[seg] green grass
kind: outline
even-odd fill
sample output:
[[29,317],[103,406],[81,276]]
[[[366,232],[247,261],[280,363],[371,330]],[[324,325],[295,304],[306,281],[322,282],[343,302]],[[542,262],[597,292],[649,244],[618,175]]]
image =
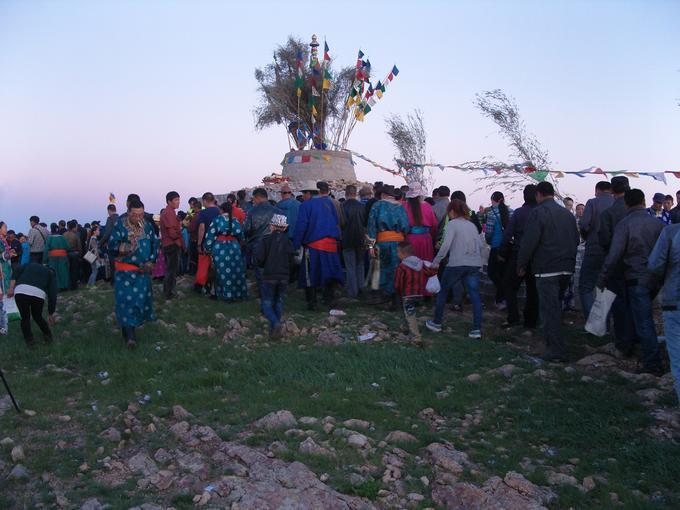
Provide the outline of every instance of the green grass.
[[[49,472],[64,482],[67,496],[73,505],[95,496],[117,508],[127,508],[149,496],[137,490],[133,481],[115,489],[101,484],[89,473],[80,474],[77,467],[87,461],[91,467],[116,447],[97,437],[128,404],[149,395],[151,400],[143,405],[140,416],[167,416],[173,404],[181,404],[202,423],[212,426],[223,439],[232,439],[258,418],[274,410],[287,409],[299,416],[358,418],[371,421],[373,429],[365,433],[378,442],[394,429],[413,433],[419,442],[403,448],[413,453],[433,441],[450,441],[483,468],[483,474],[472,478],[478,482],[514,469],[537,483],[545,483],[545,471],[578,458],[573,474],[578,479],[599,474],[608,481],[585,495],[572,488],[556,488],[559,498],[553,508],[614,508],[608,493],[616,491],[626,509],[679,508],[678,465],[680,446],[652,438],[643,431],[654,422],[633,391],[639,387],[619,378],[607,378],[604,384],[580,382],[581,373],[549,368],[552,374],[547,380],[533,374],[535,365],[506,344],[503,333],[490,331],[482,342],[466,339],[468,317],[448,316],[453,331],[437,336],[426,333],[427,350],[392,341],[362,344],[351,341],[336,347],[314,346],[314,338],[301,337],[285,343],[268,343],[255,300],[226,306],[188,293],[183,300],[166,305],[157,300],[158,318],[177,327],[170,330],[158,323],[148,324],[138,331],[139,347],[134,351],[125,350],[119,333],[111,319],[112,293],[106,289],[60,296],[61,320],[56,327],[57,344],[28,351],[20,338],[17,323],[12,323],[10,336],[0,343],[1,366],[22,406],[38,412],[34,418],[7,412],[0,419],[0,436],[10,436],[27,450],[27,466],[35,479],[33,491],[0,478],[0,508],[54,504],[54,493],[48,484],[38,481],[41,473]],[[308,458],[296,451],[300,439],[287,438],[281,433],[255,434],[247,443],[262,447],[278,439],[290,447],[284,459],[303,461],[318,474],[329,473],[329,483],[341,491],[374,499],[382,487],[381,472],[355,488],[347,481],[353,467],[369,461],[379,466],[382,453],[364,460],[331,435],[329,441],[338,451],[337,459]],[[352,340],[361,326],[377,319],[396,329],[400,316],[357,305],[346,305],[341,331]],[[286,301],[286,309],[300,327],[318,327],[327,320],[324,314],[306,312],[297,292]],[[221,343],[228,324],[214,317],[217,312],[252,322],[246,337]],[[447,419],[447,427],[433,431],[417,414],[428,406]],[[404,470],[416,479],[406,486],[425,493],[424,506],[432,505],[428,492],[416,483],[420,476],[430,474],[423,466],[410,465]],[[574,329],[568,332],[573,357],[584,353],[584,343],[594,340]],[[216,337],[189,336],[185,322],[217,328]],[[509,362],[520,368],[512,380],[487,372]],[[167,503],[183,509],[194,506],[189,495],[167,494]],[[164,436],[145,435],[146,448],[168,447]],[[480,423],[461,429],[466,413],[482,415]],[[464,377],[474,372],[483,375],[479,383],[469,383]],[[527,457],[537,468],[526,472],[519,464]],[[9,451],[0,451],[0,459],[10,464]],[[59,415],[70,415],[71,423],[58,422]],[[109,385],[102,385],[102,371],[108,372]],[[55,448],[58,440],[67,442],[65,450]],[[100,445],[105,448],[104,456],[94,454]],[[436,393],[446,389],[449,395],[439,399]],[[323,435],[320,425],[312,427]]]

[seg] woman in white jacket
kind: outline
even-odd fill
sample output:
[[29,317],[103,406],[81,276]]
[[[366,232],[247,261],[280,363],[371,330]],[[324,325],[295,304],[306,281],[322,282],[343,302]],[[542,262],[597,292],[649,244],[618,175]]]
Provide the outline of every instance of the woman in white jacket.
[[464,201],[453,199],[446,210],[450,220],[448,223],[442,244],[433,262],[433,267],[437,267],[448,253],[449,258],[447,266],[444,271],[441,284],[441,289],[437,296],[434,319],[426,322],[427,328],[435,332],[441,332],[443,313],[449,291],[461,280],[473,305],[473,327],[467,336],[477,339],[481,338],[482,304],[479,290],[480,276],[480,270],[482,266],[481,242],[477,228],[470,220],[470,211]]

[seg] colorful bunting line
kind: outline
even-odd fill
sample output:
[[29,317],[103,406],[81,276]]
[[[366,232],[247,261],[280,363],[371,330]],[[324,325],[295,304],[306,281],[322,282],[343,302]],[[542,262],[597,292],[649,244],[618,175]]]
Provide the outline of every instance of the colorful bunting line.
[[446,165],[438,163],[411,163],[397,160],[399,171],[376,162],[364,155],[348,149],[351,154],[367,162],[375,167],[394,175],[403,177],[407,176],[409,171],[416,169],[430,167],[438,168],[443,171],[445,169],[452,169],[466,171],[482,171],[486,176],[492,173],[499,174],[504,171],[513,171],[525,174],[537,181],[543,181],[550,174],[557,178],[562,178],[569,174],[584,178],[587,175],[601,175],[605,177],[619,175],[635,178],[642,176],[650,177],[665,184],[667,183],[666,177],[669,173],[680,180],[680,171],[666,171],[656,172],[623,170],[611,171],[605,171],[599,167],[592,167],[578,171],[548,170],[538,170],[529,164],[480,167],[471,167],[460,165]]

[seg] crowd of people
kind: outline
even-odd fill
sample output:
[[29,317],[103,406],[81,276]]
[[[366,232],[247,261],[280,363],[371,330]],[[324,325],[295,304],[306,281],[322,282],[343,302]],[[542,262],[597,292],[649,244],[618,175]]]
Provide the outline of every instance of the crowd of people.
[[[495,306],[507,316],[499,327],[536,329],[540,322],[545,340],[544,360],[563,363],[568,355],[562,329],[562,313],[579,305],[586,320],[600,289],[608,288],[616,294],[609,317],[616,346],[624,356],[633,356],[639,343],[642,371],[661,376],[666,370],[662,345],[657,337],[653,303],[661,288],[665,342],[680,397],[680,205],[673,208],[673,197],[657,192],[647,208],[643,191],[630,188],[626,177],[618,176],[596,184],[594,197],[580,205],[570,198],[558,199],[549,181],[525,186],[521,207],[509,208],[501,191],[492,192],[489,206],[471,210],[462,191],[440,186],[429,195],[417,181],[401,188],[379,182],[372,186],[347,185],[337,200],[327,182],[307,183],[294,190],[285,183],[276,202],[264,188],[229,194],[221,205],[211,192],[188,199],[188,212],[179,211],[181,199],[177,192],[166,193],[166,206],[157,216],[147,211],[138,195],[128,195],[124,212],[118,216],[115,204],[108,205],[106,221],[80,225],[75,219],[46,225],[33,215],[27,234],[15,233],[0,221],[0,291],[16,301],[25,342],[33,346],[32,317],[50,343],[53,335],[41,312],[47,302],[49,322],[55,312],[58,292],[76,290],[81,283],[93,288],[101,278],[113,284],[116,317],[128,348],[136,345],[136,327],[154,318],[152,278],[161,278],[164,299],[175,299],[177,275],[191,275],[196,293],[227,302],[248,299],[247,271],[252,269],[256,294],[273,338],[280,338],[286,292],[294,282],[303,290],[308,310],[332,309],[341,295],[403,314],[403,330],[420,346],[423,342],[416,314],[420,303],[433,304],[432,316],[424,323],[431,332],[443,332],[447,303],[453,315],[470,304],[473,318],[468,337],[479,340],[485,327],[480,289],[482,270],[493,284]],[[0,332],[7,333],[7,320],[0,307]],[[518,292],[525,285],[524,307],[520,314]]]

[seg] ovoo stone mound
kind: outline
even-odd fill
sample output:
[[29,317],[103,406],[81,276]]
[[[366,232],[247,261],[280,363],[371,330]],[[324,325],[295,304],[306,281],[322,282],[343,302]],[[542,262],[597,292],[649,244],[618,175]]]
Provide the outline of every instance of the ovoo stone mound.
[[285,156],[283,162],[282,173],[283,177],[287,177],[291,183],[299,183],[303,181],[337,181],[342,180],[352,182],[356,182],[356,176],[352,160],[351,153],[346,151],[312,150],[289,151]]

